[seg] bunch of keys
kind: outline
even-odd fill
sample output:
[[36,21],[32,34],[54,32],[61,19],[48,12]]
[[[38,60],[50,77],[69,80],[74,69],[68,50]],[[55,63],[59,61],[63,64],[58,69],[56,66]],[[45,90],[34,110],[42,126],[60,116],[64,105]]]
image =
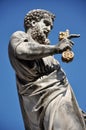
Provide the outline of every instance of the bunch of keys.
[[[74,52],[72,50],[68,49],[66,51],[62,52],[62,61],[67,63],[72,61],[74,57]],[[69,38],[68,39],[80,37],[80,34],[71,34],[71,36],[68,29],[64,32],[60,32],[59,35],[59,41],[60,41],[65,38]]]

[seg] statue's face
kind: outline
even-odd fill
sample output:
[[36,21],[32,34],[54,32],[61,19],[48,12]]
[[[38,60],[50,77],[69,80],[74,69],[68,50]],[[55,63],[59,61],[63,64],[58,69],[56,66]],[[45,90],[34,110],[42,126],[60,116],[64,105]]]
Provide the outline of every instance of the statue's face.
[[43,18],[45,19],[42,19],[38,22],[33,22],[32,36],[35,41],[36,39],[39,43],[43,44],[47,44],[49,43],[45,43],[46,39],[47,39],[48,35],[51,30],[53,26],[53,24],[52,19],[47,18]]
[[52,20],[50,19],[41,19],[41,21],[37,22],[37,26],[39,26],[40,30],[43,34],[43,36],[44,34],[47,39],[49,33],[51,30],[53,26]]

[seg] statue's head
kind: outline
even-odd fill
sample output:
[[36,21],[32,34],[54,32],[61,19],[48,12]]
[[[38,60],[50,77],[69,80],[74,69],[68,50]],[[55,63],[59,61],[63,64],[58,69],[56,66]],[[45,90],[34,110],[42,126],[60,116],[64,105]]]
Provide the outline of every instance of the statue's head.
[[30,11],[26,14],[26,15],[24,19],[24,27],[26,32],[31,26],[32,28],[33,21],[36,22],[38,22],[42,19],[47,19],[45,18],[49,19],[47,20],[52,19],[53,22],[55,18],[55,15],[51,13],[48,11],[41,9],[35,9]]
[[30,29],[30,33],[33,39],[39,43],[42,44],[49,44],[50,42],[48,38],[47,40],[48,35],[51,30],[53,26],[53,22],[55,17],[56,16],[48,11],[40,9],[35,9],[37,10],[33,10],[27,13],[24,20],[24,25],[26,33],[29,32]]

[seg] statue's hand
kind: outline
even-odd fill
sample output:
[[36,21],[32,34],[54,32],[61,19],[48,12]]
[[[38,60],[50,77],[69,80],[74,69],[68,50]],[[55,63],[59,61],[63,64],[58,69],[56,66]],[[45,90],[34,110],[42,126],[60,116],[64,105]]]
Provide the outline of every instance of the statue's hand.
[[60,42],[57,47],[58,47],[58,53],[62,53],[62,61],[67,62],[67,63],[73,60],[74,56],[74,54],[71,50],[73,45],[74,45],[74,42],[70,40],[73,38],[77,38],[80,37],[80,34],[70,34],[68,29],[64,32],[60,32],[59,35],[59,40]]
[[74,42],[73,42],[67,38],[62,39],[59,43],[59,44],[56,45],[56,47],[58,51],[58,53],[61,53],[66,50],[69,49],[71,50],[73,45],[74,45]]

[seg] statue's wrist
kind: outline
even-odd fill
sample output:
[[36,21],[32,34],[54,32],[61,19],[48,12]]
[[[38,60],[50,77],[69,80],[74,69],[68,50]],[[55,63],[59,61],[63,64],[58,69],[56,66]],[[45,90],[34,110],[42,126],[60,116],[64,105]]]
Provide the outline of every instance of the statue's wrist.
[[55,46],[55,52],[56,54],[60,54],[61,52],[60,48],[57,46]]

